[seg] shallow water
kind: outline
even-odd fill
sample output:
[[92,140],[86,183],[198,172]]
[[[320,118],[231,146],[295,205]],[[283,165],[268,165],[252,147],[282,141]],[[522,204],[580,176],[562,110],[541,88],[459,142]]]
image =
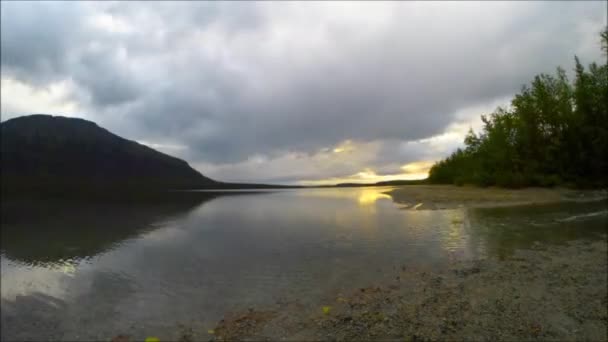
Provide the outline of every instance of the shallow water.
[[454,260],[473,258],[506,258],[519,248],[536,248],[548,243],[563,243],[576,239],[597,239],[607,232],[608,214],[605,202],[563,204],[468,210],[401,210],[384,192],[389,188],[346,188],[342,189],[309,189],[240,193],[206,193],[196,200],[137,203],[29,202],[3,204],[1,254],[2,339],[108,340],[121,333],[140,339],[150,335],[173,340],[181,323],[201,332],[211,328],[226,312],[296,300],[314,305],[342,291],[383,281],[401,267],[440,267]]

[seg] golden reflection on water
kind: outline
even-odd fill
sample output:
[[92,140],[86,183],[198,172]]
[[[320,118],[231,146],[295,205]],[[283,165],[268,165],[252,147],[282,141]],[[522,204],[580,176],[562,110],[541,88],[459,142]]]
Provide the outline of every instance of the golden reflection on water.
[[383,193],[387,189],[375,189],[371,188],[369,189],[364,189],[358,194],[357,198],[359,205],[363,206],[367,206],[375,204],[377,200],[382,199],[393,199],[389,194]]
[[393,199],[387,192],[393,189],[393,187],[363,187],[361,188],[338,188],[316,189],[308,191],[303,191],[295,192],[296,196],[316,197],[327,198],[345,198],[354,199],[361,206],[371,206],[381,199]]
[[[468,242],[466,231],[467,213],[463,208],[454,209],[436,210],[433,203],[413,202],[407,210],[399,209],[398,205],[394,204],[396,210],[403,219],[402,223],[399,227],[408,240],[423,240],[429,235],[436,235],[440,249],[451,253],[460,251]],[[308,192],[301,192],[300,194],[312,197],[343,198],[354,201],[360,210],[353,212],[351,207],[336,208],[332,216],[334,225],[344,229],[341,233],[346,235],[336,236],[336,240],[343,242],[345,246],[349,241],[348,232],[355,226],[364,227],[365,239],[372,240],[376,238],[377,231],[381,226],[384,216],[379,215],[381,209],[379,204],[379,200],[393,200],[389,192],[393,187],[367,187],[363,188],[339,188],[321,189]],[[388,208],[382,213],[388,215],[394,215]]]
[[[364,228],[365,240],[373,240],[377,238],[376,231],[379,226],[378,203],[379,200],[392,200],[391,195],[384,193],[394,188],[392,187],[368,187],[364,188],[336,188],[316,189],[294,192],[295,196],[302,196],[318,198],[345,199],[349,201],[340,201],[341,205],[325,208],[331,213],[328,217],[333,221],[328,223],[340,229],[340,235],[335,237],[342,247],[352,244],[352,234],[353,227],[359,227]],[[318,210],[317,219],[322,214],[325,210]],[[353,210],[353,205],[359,208],[359,210]]]
[[314,197],[337,198],[353,198],[358,196],[363,193],[382,193],[390,191],[396,188],[393,186],[371,186],[369,187],[340,187],[318,188],[314,188],[302,190],[291,192],[291,194],[298,196]]
[[462,248],[465,241],[465,234],[464,223],[466,212],[463,210],[456,209],[454,210],[446,210],[444,211],[449,221],[445,226],[445,229],[442,230],[441,238],[442,244],[443,249],[449,251],[454,251]]

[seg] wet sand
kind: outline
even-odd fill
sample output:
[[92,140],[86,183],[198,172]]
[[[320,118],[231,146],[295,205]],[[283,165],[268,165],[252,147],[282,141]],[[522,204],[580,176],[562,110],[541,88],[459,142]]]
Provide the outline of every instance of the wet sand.
[[[331,302],[311,306],[298,301],[283,303],[277,307],[260,310],[256,309],[228,314],[207,336],[217,340],[387,340],[410,341],[453,340],[543,340],[567,341],[580,340],[604,341],[608,338],[607,257],[607,243],[605,237],[602,241],[576,241],[564,246],[539,247],[532,250],[521,250],[507,260],[497,261],[488,259],[468,262],[457,262],[444,269],[431,272],[424,270],[403,268],[397,271],[393,282],[359,289],[340,295]],[[198,340],[203,336],[183,335],[182,340]]]
[[402,209],[415,210],[427,210],[481,207],[491,207],[521,205],[529,205],[551,203],[566,201],[595,201],[608,198],[607,190],[573,190],[562,188],[540,188],[508,189],[491,187],[485,188],[469,186],[433,185],[413,185],[403,186],[386,192]]

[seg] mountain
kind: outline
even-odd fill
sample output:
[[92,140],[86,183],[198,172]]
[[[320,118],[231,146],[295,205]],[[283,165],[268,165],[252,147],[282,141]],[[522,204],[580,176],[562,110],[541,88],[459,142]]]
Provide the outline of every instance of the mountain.
[[218,183],[195,170],[182,160],[165,154],[133,141],[128,140],[114,134],[92,122],[83,119],[37,114],[8,120],[0,124],[1,152],[1,169],[2,191],[23,192],[34,192],[50,190],[65,192],[121,190],[158,190],[217,187]]
[[[165,154],[146,146],[114,134],[92,122],[84,119],[38,114],[14,118],[0,123],[1,180],[0,189],[4,195],[48,193],[66,195],[79,194],[111,196],[118,198],[127,194],[134,195],[145,193],[148,197],[151,191],[155,192],[176,189],[256,189],[301,188],[305,186],[243,183],[231,183],[216,181],[206,177],[188,165],[185,161]],[[422,181],[391,181],[372,184],[352,184],[346,183],[323,187],[348,187],[417,184]]]

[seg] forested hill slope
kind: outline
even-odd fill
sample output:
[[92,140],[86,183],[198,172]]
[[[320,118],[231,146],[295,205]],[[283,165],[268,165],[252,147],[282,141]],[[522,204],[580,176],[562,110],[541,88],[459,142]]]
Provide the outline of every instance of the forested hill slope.
[[[471,130],[465,139],[465,149],[459,149],[447,158],[435,164],[430,170],[429,181],[435,183],[494,185],[513,187],[526,186],[549,186],[561,184],[569,184],[581,186],[608,186],[608,65],[592,63],[586,69],[576,57],[574,81],[569,81],[564,70],[559,67],[555,75],[542,74],[535,77],[531,84],[525,87],[516,95],[508,109],[500,108],[488,116],[482,116],[484,127],[478,135]],[[608,59],[608,29],[601,34],[604,57]]]
[[92,122],[81,119],[47,115],[32,115],[15,118],[1,123],[1,174],[3,191],[34,191],[50,189],[58,189],[62,191],[138,189],[164,190],[169,189],[214,187],[218,182],[204,176],[180,159],[167,155],[135,142],[120,137],[100,127]]

